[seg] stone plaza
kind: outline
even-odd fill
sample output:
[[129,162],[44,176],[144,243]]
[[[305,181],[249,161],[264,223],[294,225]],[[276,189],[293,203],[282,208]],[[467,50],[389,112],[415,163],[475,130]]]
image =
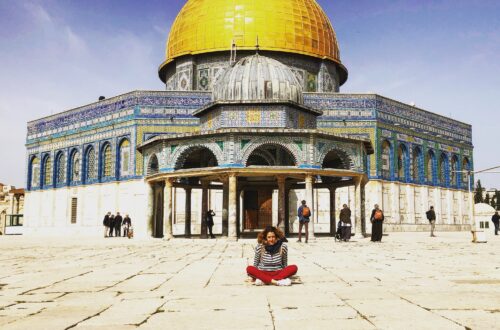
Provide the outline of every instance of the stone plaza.
[[500,323],[500,239],[491,236],[486,244],[470,243],[470,234],[465,232],[442,232],[435,238],[428,237],[428,233],[389,233],[380,244],[359,238],[347,243],[336,242],[331,238],[318,238],[309,244],[297,243],[290,238],[289,263],[298,265],[299,271],[291,287],[255,286],[246,278],[245,267],[253,262],[254,239],[224,240],[176,239],[172,240],[111,238],[61,238],[1,237],[0,244],[2,251],[0,274],[0,328],[7,329],[240,329],[493,329]]

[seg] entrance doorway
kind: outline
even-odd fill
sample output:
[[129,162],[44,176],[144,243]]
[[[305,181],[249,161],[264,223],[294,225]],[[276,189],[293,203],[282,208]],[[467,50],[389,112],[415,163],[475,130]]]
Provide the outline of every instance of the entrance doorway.
[[259,230],[272,225],[272,197],[273,189],[256,189],[254,190],[245,190],[244,195],[244,230]]

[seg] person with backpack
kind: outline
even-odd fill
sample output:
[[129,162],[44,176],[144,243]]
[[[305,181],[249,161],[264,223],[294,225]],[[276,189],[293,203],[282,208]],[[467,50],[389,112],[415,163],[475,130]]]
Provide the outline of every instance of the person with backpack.
[[351,230],[352,226],[351,219],[351,211],[347,205],[348,204],[343,204],[343,208],[340,212],[339,219],[340,217],[341,234],[340,239],[346,242],[350,240],[351,236]]
[[254,284],[258,286],[265,284],[270,284],[278,286],[291,286],[291,281],[290,277],[296,274],[298,270],[297,265],[288,265],[288,255],[287,240],[284,234],[280,229],[268,225],[263,231],[258,234],[257,241],[258,243],[255,249],[254,261],[253,266],[248,266],[246,269],[247,274],[255,280]]
[[305,226],[305,243],[308,243],[308,224],[310,220],[311,215],[311,211],[309,207],[306,205],[306,201],[302,199],[301,205],[298,209],[297,213],[299,220],[299,224],[298,241],[296,242],[301,242],[302,232],[302,227]]
[[371,214],[370,220],[372,224],[372,228],[371,239],[372,242],[381,242],[383,233],[383,227],[384,215],[382,210],[380,209],[378,204],[375,204]]
[[123,220],[122,227],[123,225],[123,236],[126,237],[131,238],[130,233],[131,225],[131,219],[129,216],[129,214],[126,214]]
[[435,237],[434,232],[436,220],[436,215],[433,206],[430,206],[430,209],[426,212],[426,216],[431,226],[431,231],[430,235],[431,237]]

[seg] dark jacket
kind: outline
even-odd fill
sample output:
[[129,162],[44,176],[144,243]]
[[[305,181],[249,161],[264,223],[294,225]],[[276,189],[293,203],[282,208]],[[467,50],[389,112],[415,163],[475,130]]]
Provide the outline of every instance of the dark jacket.
[[[375,216],[376,209],[373,209],[371,215],[370,219],[371,221],[375,221],[374,215]],[[378,209],[381,211],[382,211],[382,222],[385,218],[384,214],[382,210]]]
[[426,212],[426,216],[429,221],[437,220],[436,219],[436,215],[434,210],[430,210]]
[[109,225],[108,227],[114,228],[115,218],[114,214],[113,216],[112,214],[109,218]]
[[341,208],[339,219],[340,217],[340,221],[347,224],[351,224],[351,210],[348,208],[343,208],[342,210]]
[[117,215],[116,217],[115,215],[114,222],[114,227],[116,228],[120,228],[122,224],[122,219],[123,219],[121,215]]
[[109,227],[110,223],[110,219],[109,215],[105,215],[104,219],[103,220],[103,225],[107,227]]
[[123,225],[129,227],[131,226],[131,221],[130,217],[126,216],[123,220]]
[[495,223],[498,223],[500,220],[500,215],[496,214],[493,215],[491,220]]
[[212,211],[212,210],[208,210],[210,211],[207,211],[206,216],[206,221],[208,226],[212,226],[214,225],[213,216],[215,216],[215,212]]

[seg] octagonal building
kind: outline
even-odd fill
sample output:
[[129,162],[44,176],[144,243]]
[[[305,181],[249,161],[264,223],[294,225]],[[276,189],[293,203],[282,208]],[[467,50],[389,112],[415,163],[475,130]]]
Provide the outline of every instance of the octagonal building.
[[167,41],[166,56],[158,71],[165,91],[135,91],[29,122],[27,138],[27,166],[24,233],[36,235],[103,235],[102,220],[106,212],[130,214],[136,235],[143,237],[208,236],[203,214],[210,209],[216,212],[214,234],[234,238],[251,235],[268,225],[278,225],[289,235],[294,235],[298,229],[297,206],[304,198],[312,208],[312,230],[314,235],[334,234],[341,204],[349,204],[353,213],[354,232],[358,235],[368,234],[367,214],[376,202],[386,212],[385,231],[417,231],[426,229],[425,212],[431,204],[436,210],[438,227],[442,230],[469,230],[467,181],[460,171],[473,169],[471,126],[376,94],[341,94],[340,89],[349,75],[341,61],[338,43],[331,22],[315,0],[270,0],[264,1],[188,0],[177,16]]

